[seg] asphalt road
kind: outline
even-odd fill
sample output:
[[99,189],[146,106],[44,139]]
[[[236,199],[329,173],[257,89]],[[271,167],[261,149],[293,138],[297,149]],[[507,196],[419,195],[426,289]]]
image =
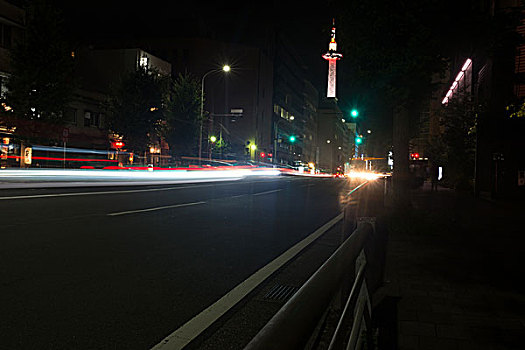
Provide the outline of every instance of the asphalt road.
[[338,214],[354,185],[343,179],[317,179],[294,177],[263,177],[228,182],[138,187],[1,190],[0,199],[0,349],[149,349],[258,270]]

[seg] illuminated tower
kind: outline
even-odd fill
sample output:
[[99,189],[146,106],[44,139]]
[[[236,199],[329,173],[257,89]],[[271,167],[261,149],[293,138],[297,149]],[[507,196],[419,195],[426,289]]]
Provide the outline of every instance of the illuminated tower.
[[333,25],[331,33],[331,37],[329,45],[329,49],[327,53],[322,56],[324,59],[328,60],[329,64],[328,77],[328,82],[327,97],[336,97],[336,61],[342,59],[342,54],[337,52],[337,44],[335,40],[335,20],[333,20]]

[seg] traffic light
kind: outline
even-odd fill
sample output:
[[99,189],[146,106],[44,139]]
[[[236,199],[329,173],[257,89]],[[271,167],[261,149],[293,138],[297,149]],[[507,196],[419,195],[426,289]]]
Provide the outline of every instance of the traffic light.
[[294,143],[296,141],[296,137],[294,135],[290,135],[289,137],[289,141],[292,143]]
[[355,138],[355,143],[358,145],[362,143],[362,138],[358,136]]
[[261,158],[265,158],[266,156],[265,152],[261,152],[260,155]]
[[356,109],[352,109],[350,113],[350,115],[354,118],[358,117],[359,113],[360,112]]

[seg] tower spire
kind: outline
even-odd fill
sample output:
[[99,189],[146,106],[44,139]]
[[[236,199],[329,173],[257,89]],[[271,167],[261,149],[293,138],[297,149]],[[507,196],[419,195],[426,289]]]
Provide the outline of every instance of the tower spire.
[[335,38],[335,34],[336,30],[335,25],[335,18],[333,18],[333,24],[331,32],[331,36],[329,44],[329,51],[322,56],[324,59],[328,60],[329,64],[328,77],[328,82],[327,97],[336,97],[336,61],[342,59],[342,54],[337,51],[337,44]]

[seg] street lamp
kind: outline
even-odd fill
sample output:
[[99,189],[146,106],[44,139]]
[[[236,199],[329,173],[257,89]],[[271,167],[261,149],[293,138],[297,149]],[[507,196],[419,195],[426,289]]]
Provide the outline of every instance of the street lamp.
[[224,72],[230,72],[231,68],[229,65],[225,65],[220,69],[213,69],[209,71],[204,74],[201,80],[201,91],[200,112],[200,123],[199,144],[199,165],[201,164],[202,150],[202,144],[203,122],[203,118],[204,110],[203,112],[204,104],[204,83],[206,76],[207,76],[212,73],[216,72],[220,72],[221,70]]

